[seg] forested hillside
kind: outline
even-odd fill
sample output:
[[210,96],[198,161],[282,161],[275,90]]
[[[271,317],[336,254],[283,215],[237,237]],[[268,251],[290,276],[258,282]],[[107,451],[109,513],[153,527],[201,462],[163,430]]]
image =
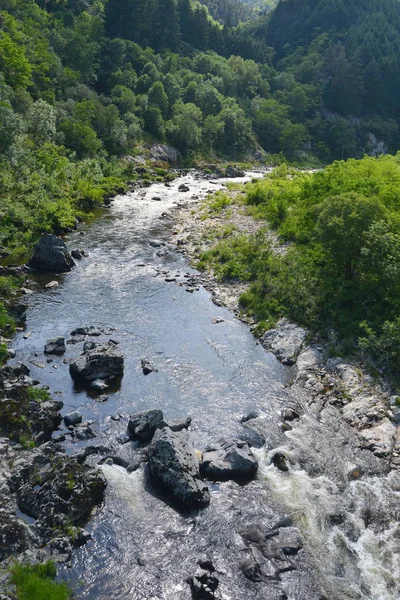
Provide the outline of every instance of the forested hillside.
[[199,0],[201,4],[207,6],[211,15],[218,21],[228,26],[236,26],[240,23],[255,19],[262,14],[265,14],[273,9],[277,4],[279,0]]
[[[305,161],[314,156],[325,162],[369,152],[396,149],[399,87],[398,51],[399,15],[397,0],[349,2],[283,1],[271,15],[234,27],[223,26],[211,17],[206,6],[190,0],[47,0],[0,0],[0,129],[0,209],[2,216],[0,247],[3,252],[21,253],[42,230],[60,230],[73,224],[78,213],[102,202],[105,196],[123,187],[123,181],[132,177],[128,163],[121,163],[120,157],[135,153],[143,143],[166,142],[177,148],[185,162],[197,157],[251,158],[257,152],[280,153],[290,160]],[[334,4],[337,16],[334,20],[330,9]]]

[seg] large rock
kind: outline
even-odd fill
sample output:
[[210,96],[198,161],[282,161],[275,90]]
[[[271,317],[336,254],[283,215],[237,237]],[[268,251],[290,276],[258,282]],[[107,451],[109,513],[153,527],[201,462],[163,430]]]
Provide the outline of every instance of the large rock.
[[45,354],[60,355],[64,354],[66,350],[66,347],[65,338],[61,337],[57,337],[49,340],[47,342],[44,350]]
[[55,273],[69,272],[75,264],[63,240],[52,234],[44,234],[36,245],[32,256],[28,263],[29,267],[37,271]]
[[133,439],[144,441],[151,439],[158,425],[163,422],[163,413],[159,410],[149,410],[147,411],[143,411],[131,416],[128,425],[128,430],[129,436]]
[[97,379],[106,380],[116,376],[123,376],[124,360],[122,354],[116,350],[113,344],[108,345],[98,345],[93,349],[83,353],[70,364],[70,371],[71,377],[75,380],[80,380],[89,384]]
[[161,144],[154,144],[150,149],[150,155],[154,160],[159,161],[170,163],[171,165],[175,165],[179,162],[180,156],[179,152],[173,148],[169,146]]
[[225,173],[226,177],[233,178],[237,178],[244,177],[246,173],[242,170],[234,166],[228,166]]
[[238,441],[228,440],[215,447],[210,448],[202,454],[202,460],[200,464],[200,470],[203,475],[212,480],[245,479],[249,479],[254,476],[258,468],[258,463],[251,452],[247,443],[243,441]]
[[189,507],[198,507],[207,505],[210,501],[210,495],[207,487],[200,478],[199,464],[187,431],[174,432],[167,427],[156,431],[148,449],[149,467],[151,478],[156,486],[180,504]]
[[260,340],[263,346],[274,353],[283,364],[290,365],[294,364],[303,346],[307,334],[306,330],[290,322],[286,319],[282,319],[277,323],[277,327],[268,331],[262,336]]

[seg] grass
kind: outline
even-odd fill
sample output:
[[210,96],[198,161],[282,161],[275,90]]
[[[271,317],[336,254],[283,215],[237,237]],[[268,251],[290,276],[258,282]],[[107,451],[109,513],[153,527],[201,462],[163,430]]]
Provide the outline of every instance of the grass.
[[20,564],[15,564],[11,570],[11,583],[16,586],[17,596],[18,600],[69,600],[72,596],[72,591],[66,583],[59,583],[54,580],[56,576],[56,567],[54,562],[50,561],[45,563],[36,565]]
[[29,399],[29,400],[34,401],[39,403],[47,401],[51,399],[51,395],[47,389],[34,387],[33,386],[28,388],[27,389],[27,395]]

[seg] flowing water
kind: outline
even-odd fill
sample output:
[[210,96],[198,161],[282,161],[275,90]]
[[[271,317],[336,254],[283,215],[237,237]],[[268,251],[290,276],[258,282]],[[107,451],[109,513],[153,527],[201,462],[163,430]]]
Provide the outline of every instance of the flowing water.
[[[108,484],[105,503],[88,526],[93,540],[75,552],[71,568],[62,573],[77,586],[77,598],[89,600],[183,600],[191,597],[186,578],[195,573],[198,554],[210,551],[220,579],[219,598],[227,600],[275,599],[281,597],[274,585],[247,581],[239,568],[243,544],[237,530],[249,524],[272,527],[286,514],[290,515],[305,541],[297,560],[297,570],[282,574],[282,585],[291,600],[398,600],[400,593],[400,539],[399,516],[400,482],[398,474],[382,472],[382,464],[369,453],[358,450],[356,436],[342,425],[335,411],[327,410],[318,418],[307,412],[305,398],[293,398],[286,387],[293,374],[257,343],[246,327],[227,310],[212,303],[210,294],[202,288],[190,294],[175,282],[166,282],[160,269],[192,273],[184,258],[170,244],[174,224],[162,214],[183,202],[194,202],[193,196],[204,197],[208,190],[222,189],[223,180],[211,183],[191,173],[167,186],[159,184],[118,197],[104,215],[70,236],[69,246],[89,250],[89,257],[80,262],[72,272],[58,278],[59,286],[50,290],[44,287],[53,278],[37,276],[31,280],[35,293],[27,297],[27,340],[20,333],[16,338],[17,359],[30,363],[31,373],[63,398],[66,412],[77,409],[97,428],[100,438],[116,442],[124,433],[126,420],[113,421],[110,415],[125,415],[149,408],[162,408],[166,419],[192,416],[192,436],[197,449],[222,437],[242,437],[245,429],[239,423],[240,415],[257,410],[262,416],[267,445],[255,451],[261,464],[258,478],[244,487],[232,482],[211,485],[212,502],[208,508],[183,515],[172,508],[150,487],[145,467],[131,473],[116,465],[102,465]],[[60,335],[67,337],[76,326],[98,326],[117,342],[125,357],[125,373],[120,386],[112,390],[106,403],[98,403],[96,396],[73,386],[65,360],[56,358],[49,364],[43,356],[45,340]],[[286,406],[304,407],[305,413],[292,431],[283,434],[279,426],[281,409]],[[292,465],[287,473],[279,471],[270,461],[272,449],[279,446]],[[359,481],[348,481],[347,473],[353,464],[361,465],[365,474]],[[159,369],[145,378],[139,365],[144,357]],[[81,346],[68,345],[67,358],[78,355]],[[75,452],[79,444],[67,443],[66,451]],[[189,185],[190,192],[177,192],[181,183]],[[156,239],[162,246],[151,245]]]

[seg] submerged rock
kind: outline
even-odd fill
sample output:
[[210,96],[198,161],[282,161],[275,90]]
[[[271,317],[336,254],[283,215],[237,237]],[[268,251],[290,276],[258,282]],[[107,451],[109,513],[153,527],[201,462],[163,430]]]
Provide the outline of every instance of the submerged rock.
[[114,343],[109,345],[99,345],[94,348],[83,353],[70,364],[70,371],[71,377],[75,380],[79,380],[89,384],[98,379],[106,380],[116,376],[123,376],[124,360],[122,354],[116,351]]
[[203,475],[212,480],[245,479],[249,479],[254,476],[258,468],[258,462],[254,457],[247,443],[243,441],[227,440],[216,446],[208,449],[202,454],[202,460],[200,464],[200,470]]
[[128,430],[129,436],[133,439],[144,441],[151,439],[158,425],[163,422],[163,413],[159,410],[149,410],[147,411],[143,411],[131,416],[128,425]]
[[59,337],[48,340],[45,346],[44,353],[47,354],[61,355],[65,353],[66,349],[65,337]]
[[28,263],[29,267],[37,271],[55,273],[69,272],[75,264],[68,250],[64,241],[56,236],[51,234],[45,234],[36,245],[32,256]]
[[199,507],[207,505],[210,501],[210,495],[207,487],[200,477],[199,464],[187,431],[174,432],[167,427],[156,431],[148,450],[149,468],[152,481],[158,488],[180,504],[189,507]]

